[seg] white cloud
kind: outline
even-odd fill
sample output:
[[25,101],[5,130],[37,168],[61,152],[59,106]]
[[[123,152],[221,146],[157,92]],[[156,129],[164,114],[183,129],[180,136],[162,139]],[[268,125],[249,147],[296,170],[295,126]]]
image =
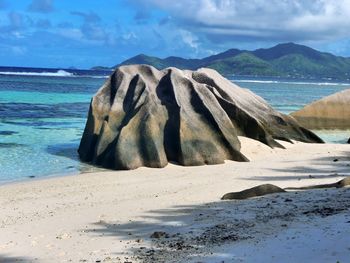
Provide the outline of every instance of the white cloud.
[[137,40],[138,38],[134,32],[129,32],[127,33],[126,33],[121,36],[123,40],[127,41],[132,40]]
[[84,35],[87,40],[96,41],[105,41],[108,37],[107,33],[103,26],[101,24],[101,19],[98,14],[95,13],[91,11],[88,13],[81,12],[77,11],[74,11],[70,14],[83,18],[83,23],[81,27],[81,31]]
[[263,0],[200,0],[196,1],[182,0],[173,1],[155,0],[137,0],[142,3],[155,6],[169,13],[180,26],[186,28],[192,32],[201,33],[213,36],[239,37],[244,38],[284,40],[289,38],[291,41],[335,39],[350,36],[350,0],[271,0],[267,1]]
[[17,39],[22,39],[26,37],[21,33],[22,32],[17,31],[14,31],[10,33]]
[[182,38],[183,42],[193,49],[197,50],[199,46],[198,39],[197,37],[190,32],[186,30],[180,30],[179,32]]
[[57,30],[57,34],[63,37],[74,40],[80,41],[82,40],[84,36],[80,29],[74,28],[60,28]]

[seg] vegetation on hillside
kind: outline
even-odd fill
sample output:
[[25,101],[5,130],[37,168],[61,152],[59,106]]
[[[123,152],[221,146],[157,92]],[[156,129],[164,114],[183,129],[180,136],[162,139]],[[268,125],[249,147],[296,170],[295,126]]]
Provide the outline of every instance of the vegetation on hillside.
[[168,67],[176,67],[182,69],[189,69],[194,70],[203,67],[213,68],[222,74],[229,75],[260,76],[275,76],[298,78],[307,78],[349,80],[350,68],[350,58],[336,56],[329,53],[320,52],[309,47],[292,43],[285,43],[266,49],[258,49],[254,51],[250,51],[235,49],[231,49],[219,54],[200,59],[187,59],[179,57],[170,57],[163,59],[142,54],[129,59],[116,66],[135,64],[148,64],[153,66],[158,69],[162,69]]

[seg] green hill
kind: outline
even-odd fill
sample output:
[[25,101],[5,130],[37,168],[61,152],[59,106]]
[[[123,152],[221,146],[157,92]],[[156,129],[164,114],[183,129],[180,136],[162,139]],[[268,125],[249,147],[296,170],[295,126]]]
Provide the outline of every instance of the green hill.
[[212,68],[226,75],[230,74],[241,75],[251,75],[276,76],[281,74],[273,68],[269,63],[253,55],[254,54],[244,52],[233,57],[222,59],[217,60],[205,66],[211,68]]
[[116,66],[135,64],[148,64],[160,69],[168,67],[176,67],[182,69],[197,69],[203,67],[207,67],[215,69],[222,74],[229,75],[260,76],[276,76],[298,78],[330,78],[338,80],[348,80],[350,72],[350,58],[336,56],[329,53],[321,52],[306,46],[290,43],[283,43],[270,48],[251,51],[235,49],[231,49],[219,54],[200,59],[187,59],[179,57],[170,57],[163,59],[142,54],[129,59]]
[[[125,61],[120,64],[121,65],[143,64],[145,64],[152,65],[158,69],[162,69],[168,67],[169,67],[164,60],[156,57],[153,57],[142,54],[140,54]],[[118,64],[117,66],[119,66]]]

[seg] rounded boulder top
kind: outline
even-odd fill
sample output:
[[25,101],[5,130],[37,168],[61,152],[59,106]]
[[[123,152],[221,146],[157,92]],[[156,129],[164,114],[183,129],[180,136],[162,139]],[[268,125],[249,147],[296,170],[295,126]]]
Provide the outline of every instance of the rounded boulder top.
[[350,89],[347,89],[323,98],[312,103],[307,105],[303,108],[297,111],[290,114],[301,124],[306,127],[310,129],[343,129],[345,130],[350,129]]

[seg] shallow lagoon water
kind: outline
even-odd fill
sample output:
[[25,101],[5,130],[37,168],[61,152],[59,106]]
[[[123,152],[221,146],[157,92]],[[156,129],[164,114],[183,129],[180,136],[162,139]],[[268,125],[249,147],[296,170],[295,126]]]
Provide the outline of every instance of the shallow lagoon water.
[[[0,183],[21,180],[32,177],[38,177],[80,173],[100,170],[101,169],[79,162],[77,150],[84,127],[91,98],[106,79],[84,76],[38,76],[4,75],[0,75]],[[275,80],[262,81],[256,80],[244,80],[237,79],[233,80],[239,85],[250,89],[262,97],[278,110],[288,114],[315,100],[347,88],[347,84],[339,83],[305,83]],[[324,140],[342,143],[350,136],[348,132],[340,131],[322,131],[318,133]]]
[[38,177],[94,171],[99,169],[80,162],[76,151],[82,134],[91,97],[105,80],[85,77],[76,77],[10,76],[0,76],[0,182],[16,181],[34,176]]

